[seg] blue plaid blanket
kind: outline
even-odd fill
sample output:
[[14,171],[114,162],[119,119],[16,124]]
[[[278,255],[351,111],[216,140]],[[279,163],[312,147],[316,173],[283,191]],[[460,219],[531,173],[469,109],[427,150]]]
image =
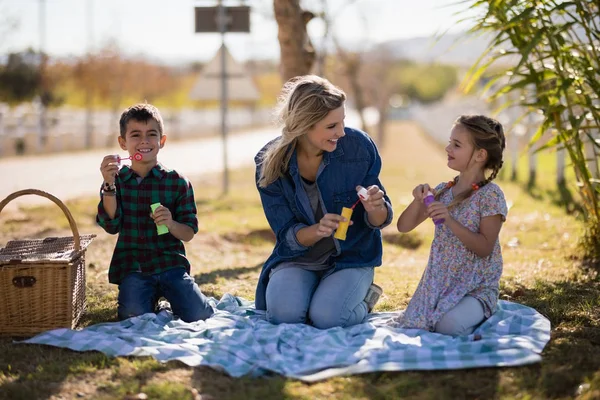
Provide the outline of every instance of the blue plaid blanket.
[[219,302],[210,299],[216,312],[209,320],[189,323],[176,319],[167,310],[156,314],[146,314],[119,322],[98,324],[79,330],[59,329],[42,333],[21,343],[42,344],[67,348],[78,351],[99,351],[111,356],[151,356],[162,362],[177,360],[191,366],[205,365],[236,377],[247,375],[259,376],[272,372],[309,382],[336,376],[381,371],[459,369],[482,367],[500,367],[522,365],[541,361],[540,354],[550,338],[550,322],[535,310],[526,306],[499,300],[497,312],[480,326],[472,335],[455,338],[422,330],[393,328],[387,325],[397,312],[371,314],[364,323],[352,327],[321,330],[303,324],[289,324],[273,325],[265,321],[264,312],[254,310],[253,303],[226,293]]

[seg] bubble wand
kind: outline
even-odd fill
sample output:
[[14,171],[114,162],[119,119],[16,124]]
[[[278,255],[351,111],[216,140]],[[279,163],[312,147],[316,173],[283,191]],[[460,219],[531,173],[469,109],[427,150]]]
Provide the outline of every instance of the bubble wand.
[[341,216],[347,220],[339,223],[338,227],[334,236],[337,240],[345,240],[346,238],[347,232],[349,225],[350,220],[354,209],[358,203],[362,200],[367,200],[369,197],[368,191],[363,187],[358,191],[358,195],[359,199],[349,208],[343,206]]
[[140,161],[143,159],[143,155],[141,153],[137,152],[132,156],[124,157],[119,157],[119,162],[123,160],[131,160]]

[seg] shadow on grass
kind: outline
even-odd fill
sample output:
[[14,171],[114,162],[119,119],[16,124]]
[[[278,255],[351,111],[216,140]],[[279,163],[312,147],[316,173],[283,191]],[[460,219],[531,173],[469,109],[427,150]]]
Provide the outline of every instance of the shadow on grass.
[[246,233],[234,232],[229,232],[223,235],[223,238],[231,242],[237,243],[252,244],[259,244],[268,243],[275,244],[276,240],[275,235],[271,229],[258,229]]
[[[80,353],[66,349],[38,345],[22,344],[14,344],[11,339],[1,338],[0,343],[0,378],[0,399],[22,400],[37,399],[46,399],[61,391],[62,384],[68,377],[97,369],[110,368],[118,363],[117,359],[111,358],[101,353],[95,352]],[[76,398],[76,393],[71,394]]]
[[192,384],[202,397],[210,400],[225,399],[231,400],[266,399],[276,399],[291,398],[289,394],[286,395],[285,385],[289,380],[278,375],[274,375],[266,377],[248,377],[233,378],[225,374],[206,367],[199,367],[193,369]]
[[594,376],[600,369],[600,282],[596,280],[585,281],[539,282],[532,288],[508,284],[502,293],[507,299],[530,306],[548,318],[552,325],[551,340],[543,351],[543,364],[517,370],[518,373],[513,374],[516,385],[524,390],[532,390],[536,397],[549,398],[574,396],[578,386]]
[[411,250],[415,250],[421,246],[423,242],[422,238],[415,232],[406,233],[402,233],[394,232],[395,233],[387,232],[383,232],[382,238],[385,243],[391,244],[403,248]]
[[215,283],[220,278],[227,280],[234,279],[241,275],[249,273],[254,273],[258,277],[258,273],[262,267],[263,263],[261,263],[248,267],[239,267],[219,269],[206,272],[195,275],[194,278],[197,284],[200,285],[211,283]]
[[582,213],[583,209],[581,205],[573,195],[571,191],[567,186],[565,182],[561,182],[554,190],[540,188],[533,183],[524,183],[522,186],[523,190],[532,198],[538,201],[548,197],[553,204],[565,210],[569,214]]

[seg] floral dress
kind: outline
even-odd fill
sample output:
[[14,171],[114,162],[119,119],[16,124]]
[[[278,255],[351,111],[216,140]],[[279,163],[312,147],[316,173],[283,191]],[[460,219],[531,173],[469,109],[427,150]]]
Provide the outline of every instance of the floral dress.
[[[417,328],[433,331],[437,323],[445,314],[456,306],[462,298],[468,295],[479,300],[483,306],[485,318],[489,318],[496,308],[499,292],[499,281],[501,276],[503,263],[499,241],[497,240],[491,254],[484,258],[478,256],[467,248],[443,223],[436,227],[427,267],[415,292],[404,314],[398,317],[394,324],[404,328]],[[500,214],[504,222],[506,218],[507,206],[503,192],[496,183],[491,182],[477,190],[467,199],[449,210],[450,215],[461,224],[473,232],[478,232],[481,218]],[[447,190],[438,200],[447,205],[453,200],[452,190]],[[435,190],[442,190],[446,184],[439,184]]]

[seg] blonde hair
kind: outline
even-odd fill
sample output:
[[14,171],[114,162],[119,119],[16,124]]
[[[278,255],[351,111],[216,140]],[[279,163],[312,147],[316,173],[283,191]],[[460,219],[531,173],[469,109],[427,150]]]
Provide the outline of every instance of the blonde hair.
[[[466,131],[470,133],[470,139],[476,150],[483,149],[487,151],[487,159],[483,170],[493,170],[489,177],[475,184],[480,188],[484,186],[496,178],[503,164],[503,153],[506,143],[503,127],[497,120],[481,115],[462,115],[455,121],[454,125],[461,125]],[[447,208],[453,207],[471,196],[476,189],[470,188],[455,196]],[[453,185],[448,185],[436,193],[435,198],[437,200]],[[452,182],[455,184],[459,181],[457,175]]]
[[266,187],[287,173],[291,156],[296,147],[298,138],[306,133],[317,123],[326,117],[329,112],[343,106],[347,96],[342,90],[323,78],[313,75],[294,77],[284,84],[283,88],[278,100],[277,114],[278,122],[282,127],[281,138],[273,142],[262,155],[260,161],[261,169],[258,183],[260,187]]

